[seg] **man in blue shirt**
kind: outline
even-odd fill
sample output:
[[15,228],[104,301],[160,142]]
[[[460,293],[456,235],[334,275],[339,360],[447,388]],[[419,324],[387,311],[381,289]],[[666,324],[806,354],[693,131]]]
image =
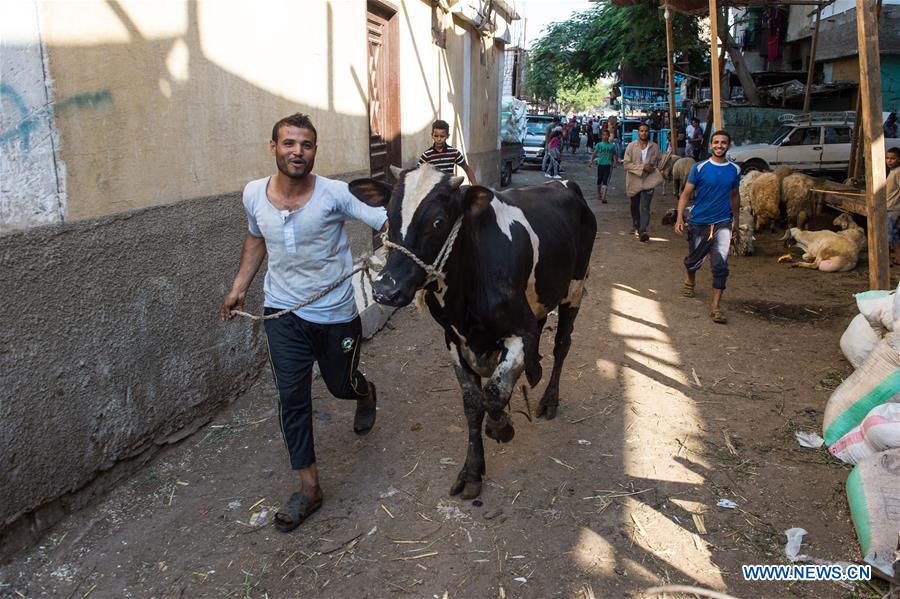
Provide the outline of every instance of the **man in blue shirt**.
[[[720,302],[729,272],[727,261],[732,236],[737,237],[739,230],[739,193],[740,169],[738,165],[727,160],[726,155],[731,143],[730,135],[724,129],[713,133],[710,143],[712,157],[693,166],[678,202],[675,230],[680,236],[686,229],[690,252],[684,261],[686,272],[682,293],[686,297],[694,297],[695,275],[704,262],[706,255],[710,255],[713,280],[710,308],[710,316],[715,323],[724,324],[728,321],[720,307]],[[684,221],[683,214],[690,197],[696,190],[696,195],[687,225]]]
[[[347,183],[312,174],[317,148],[317,133],[308,116],[297,113],[275,123],[269,148],[278,167],[273,175],[251,182],[244,188],[243,203],[248,219],[238,273],[221,306],[221,320],[232,320],[235,310],[243,310],[246,293],[264,258],[269,257],[264,286],[264,314],[270,314],[291,308],[318,294],[352,271],[352,255],[343,222],[357,218],[375,229],[386,230],[387,220],[385,208],[373,208],[362,203],[349,192]],[[321,506],[323,496],[318,479],[312,429],[311,383],[313,363],[318,363],[322,377],[333,396],[357,401],[354,432],[365,435],[374,425],[376,413],[376,388],[358,371],[361,322],[356,307],[352,283],[349,279],[311,304],[264,322],[272,369],[279,396],[279,419],[292,468],[299,472],[300,488],[275,516],[275,527],[285,532],[295,528]]]

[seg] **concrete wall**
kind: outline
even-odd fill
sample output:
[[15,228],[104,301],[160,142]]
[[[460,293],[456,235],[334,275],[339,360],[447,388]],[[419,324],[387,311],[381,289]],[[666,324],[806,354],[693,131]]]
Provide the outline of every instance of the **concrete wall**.
[[40,34],[40,26],[36,4],[30,0],[22,0],[14,3],[5,3],[0,21],[0,37],[3,41],[3,55],[0,64],[0,169],[0,234],[19,228],[62,222],[66,210],[65,169],[58,156],[59,139],[53,110],[49,108],[54,102],[54,91],[44,77],[46,49]]
[[[32,541],[64,514],[131,471],[159,447],[189,434],[223,405],[239,396],[261,372],[265,350],[260,328],[245,321],[221,325],[215,316],[235,272],[246,222],[239,198],[244,183],[274,170],[267,144],[273,122],[295,111],[310,113],[320,135],[316,172],[344,180],[369,175],[366,4],[360,0],[242,2],[237,0],[147,2],[140,0],[21,1],[4,6],[0,60],[3,79],[0,136],[3,186],[0,201],[0,281],[7,318],[0,334],[0,384],[0,557]],[[452,142],[464,149],[483,183],[497,181],[498,48],[452,16],[446,50],[431,41],[431,3],[418,0],[396,1],[400,27],[402,152],[407,164],[429,145],[432,120],[442,117],[454,126]],[[355,256],[371,249],[372,230],[353,222],[347,227]],[[387,317],[374,307],[363,314],[364,333],[371,334]],[[273,26],[293,23],[303,27],[303,37],[273,34]],[[260,275],[248,301],[250,311],[261,311]]]

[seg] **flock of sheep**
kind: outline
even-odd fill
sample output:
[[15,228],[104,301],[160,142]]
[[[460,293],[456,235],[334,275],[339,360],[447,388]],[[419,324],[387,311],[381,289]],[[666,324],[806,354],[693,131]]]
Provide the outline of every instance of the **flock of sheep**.
[[[752,255],[756,231],[766,228],[773,232],[777,222],[785,221],[787,229],[782,240],[791,245],[796,244],[804,250],[802,260],[797,266],[829,272],[841,272],[855,269],[860,253],[866,248],[866,232],[847,214],[841,214],[832,223],[842,230],[835,232],[830,230],[812,231],[806,230],[810,221],[821,207],[813,205],[810,190],[818,185],[828,185],[826,182],[781,166],[772,172],[751,171],[742,176],[740,184],[740,234],[732,249],[734,255]],[[672,182],[675,196],[679,195],[695,162],[691,157],[669,160],[662,170],[664,179]],[[792,261],[788,254],[779,258],[780,262]]]

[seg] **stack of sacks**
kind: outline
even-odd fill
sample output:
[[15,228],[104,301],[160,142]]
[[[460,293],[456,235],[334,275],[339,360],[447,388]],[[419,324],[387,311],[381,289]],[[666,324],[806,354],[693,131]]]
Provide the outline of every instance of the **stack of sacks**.
[[501,102],[500,133],[501,141],[505,143],[523,143],[526,132],[526,118],[527,106],[525,102],[512,96],[504,96]]
[[861,313],[855,318],[841,339],[841,349],[857,370],[831,394],[825,409],[823,435],[830,454],[848,463],[857,464],[847,482],[847,490],[852,516],[866,561],[889,576],[894,575],[892,562],[898,539],[897,532],[900,527],[900,444],[900,285],[897,292],[868,292],[855,296]]
[[890,578],[894,577],[894,553],[897,546],[900,521],[900,448],[878,453],[863,460],[854,468],[847,482],[847,491],[851,514],[857,533],[865,562],[876,568]]
[[[898,293],[887,291],[868,291],[855,296],[860,313],[851,322],[842,336],[840,342],[841,349],[845,356],[855,368],[859,368],[865,361],[867,357],[876,347],[883,334],[894,330],[894,321],[900,318],[900,304],[894,307]],[[899,311],[895,318],[894,310]]]

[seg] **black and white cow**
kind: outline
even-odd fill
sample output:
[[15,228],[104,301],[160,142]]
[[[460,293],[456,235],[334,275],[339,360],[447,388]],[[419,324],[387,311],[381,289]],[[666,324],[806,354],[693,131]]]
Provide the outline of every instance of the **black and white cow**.
[[388,207],[389,241],[401,246],[429,265],[441,251],[457,219],[462,221],[441,278],[427,279],[426,272],[402,251],[391,248],[385,266],[374,282],[375,301],[395,307],[408,305],[421,289],[432,317],[443,327],[461,389],[468,428],[467,459],[449,493],[467,499],[479,496],[485,467],[481,427],[487,412],[486,435],[500,442],[509,442],[515,433],[506,406],[522,371],[533,388],[542,376],[538,344],[549,311],[559,307],[552,376],[538,407],[538,416],[553,419],[557,411],[560,372],[571,343],[571,335],[584,288],[597,227],[595,218],[576,183],[554,182],[496,192],[482,186],[461,186],[462,178],[449,176],[426,164],[416,169],[395,172],[398,182],[394,187],[367,178],[351,182],[350,191],[367,204]]

